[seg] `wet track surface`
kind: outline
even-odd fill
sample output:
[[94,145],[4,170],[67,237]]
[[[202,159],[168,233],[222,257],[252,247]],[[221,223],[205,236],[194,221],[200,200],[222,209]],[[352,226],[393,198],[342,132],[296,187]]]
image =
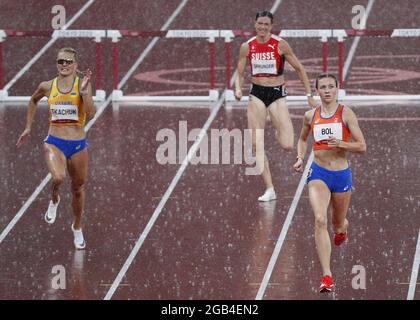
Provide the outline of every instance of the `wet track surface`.
[[[215,104],[196,105],[192,107],[148,106],[140,103],[136,106],[108,106],[89,132],[89,176],[83,228],[87,244],[86,251],[74,251],[70,227],[72,220],[68,180],[63,184],[57,222],[50,227],[42,219],[49,201],[49,184],[43,189],[0,245],[0,299],[103,299],[151,217],[180,166],[181,159],[177,156],[177,164],[160,165],[155,155],[161,143],[155,138],[160,129],[171,129],[179,136],[180,121],[187,121],[188,129],[202,128]],[[256,198],[265,191],[260,177],[245,175],[246,164],[190,164],[177,184],[112,298],[121,299],[255,299],[301,177],[291,170],[296,152],[286,153],[275,142],[273,126],[268,122],[265,143],[278,200],[267,204],[257,203]],[[354,187],[348,218],[350,223],[349,240],[340,247],[333,247],[331,263],[336,285],[335,294],[321,295],[317,292],[321,270],[315,249],[313,215],[305,188],[295,212],[263,299],[406,299],[420,223],[418,180],[420,173],[418,137],[420,133],[420,110],[417,104],[352,104],[368,146],[366,155],[349,155]],[[2,232],[48,173],[43,157],[42,142],[47,132],[47,107],[39,106],[29,142],[18,152],[14,145],[25,123],[26,105],[0,106],[0,135],[3,151],[0,156],[1,179],[0,226]],[[125,94],[169,92],[176,94],[207,94],[208,72],[208,44],[206,40],[178,40],[160,39],[123,88]],[[363,39],[358,46],[347,76],[347,89],[350,93],[395,94],[416,94],[420,76],[417,39]],[[72,25],[71,29],[159,29],[181,1],[162,1],[121,2],[117,7],[106,1],[96,1]],[[169,29],[251,29],[255,11],[272,7],[273,1],[250,2],[188,1]],[[318,1],[317,14],[311,14],[307,2],[284,0],[275,14],[276,28],[351,28],[352,2],[346,1],[340,6],[331,6],[329,1]],[[30,95],[39,82],[54,77],[54,63],[56,50],[66,44],[82,48],[81,69],[95,65],[94,45],[91,40],[67,40],[57,41],[11,89],[9,95]],[[7,39],[4,46],[5,84],[9,81],[48,39]],[[374,5],[367,24],[370,28],[384,29],[416,27],[417,15],[402,8],[403,24],[398,15],[381,16],[393,6],[392,1],[381,1],[382,5]],[[312,78],[320,69],[320,41],[290,39],[290,43]],[[246,129],[246,111],[243,105],[220,109],[210,129]],[[125,39],[120,42],[120,80],[152,39]],[[2,29],[46,29],[50,26],[44,20],[13,19],[2,10],[19,10],[24,1],[17,1],[14,7],[7,1],[0,5]],[[104,46],[104,89],[109,93],[112,87],[111,46],[109,41]],[[168,71],[182,68],[186,73],[175,72],[169,75],[178,84],[147,81],[146,72]],[[67,290],[52,289],[53,267],[58,265],[66,268]],[[222,89],[224,81],[224,62],[223,43],[220,39],[216,61],[218,88]],[[366,289],[353,289],[354,267],[361,266],[366,270]],[[301,94],[303,89],[294,71],[287,71],[286,76],[290,94]],[[300,130],[305,106],[291,108],[296,141]],[[236,59],[241,39],[235,39],[232,48],[232,62]],[[79,1],[67,9],[71,17],[85,2]],[[336,45],[330,45],[331,66],[336,60]],[[52,3],[43,2],[37,10],[50,10]],[[112,19],[102,18],[111,7],[115,10]],[[416,287],[414,299],[420,299],[420,286]],[[347,57],[352,40],[347,40],[345,49]],[[415,1],[401,1],[413,6]]]

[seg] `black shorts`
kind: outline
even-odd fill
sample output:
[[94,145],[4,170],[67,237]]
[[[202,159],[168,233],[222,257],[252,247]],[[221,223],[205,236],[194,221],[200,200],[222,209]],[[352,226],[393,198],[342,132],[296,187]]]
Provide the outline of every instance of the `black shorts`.
[[284,85],[277,86],[273,87],[267,87],[254,84],[252,84],[251,87],[250,94],[262,100],[266,107],[269,107],[271,103],[281,98],[283,98],[287,96],[287,91]]

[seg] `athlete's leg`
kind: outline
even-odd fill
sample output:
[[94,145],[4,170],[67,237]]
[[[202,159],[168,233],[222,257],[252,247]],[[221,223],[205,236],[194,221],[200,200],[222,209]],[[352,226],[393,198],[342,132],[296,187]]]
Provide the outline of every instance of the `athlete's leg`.
[[287,151],[292,151],[294,147],[294,130],[288,109],[286,102],[286,98],[281,98],[272,103],[268,108],[270,115],[271,120],[276,129],[276,138],[278,142],[283,149]]
[[51,185],[52,189],[52,201],[55,205],[58,201],[59,193],[59,188],[63,181],[65,177],[66,163],[66,159],[64,155],[57,147],[51,144],[44,143],[44,154],[47,165],[50,172],[52,176],[52,181]]
[[348,211],[351,195],[351,190],[346,192],[342,192],[332,193],[331,196],[332,220],[332,224],[334,233],[346,233],[348,225],[348,221],[346,217]]
[[330,262],[331,252],[331,243],[327,227],[328,223],[327,212],[331,196],[330,191],[324,182],[320,180],[311,180],[308,184],[310,202],[315,216],[315,242],[323,273],[323,275],[327,275],[331,276]]
[[86,181],[87,177],[88,161],[88,151],[89,150],[85,149],[81,151],[76,153],[70,157],[67,161],[68,170],[71,181],[72,203],[73,212],[74,216],[74,229],[79,230],[81,227],[81,218],[83,213],[85,201],[85,192],[84,185]]
[[[267,114],[267,109],[264,103],[259,99],[252,95],[249,95],[249,101],[247,109],[248,128],[252,130],[252,143],[253,155],[256,156],[256,147],[257,143],[262,143],[264,138],[264,131],[258,142],[257,139],[256,129],[265,129],[265,125]],[[264,167],[262,173],[262,177],[266,186],[266,189],[273,187],[272,180],[267,157],[264,150]]]

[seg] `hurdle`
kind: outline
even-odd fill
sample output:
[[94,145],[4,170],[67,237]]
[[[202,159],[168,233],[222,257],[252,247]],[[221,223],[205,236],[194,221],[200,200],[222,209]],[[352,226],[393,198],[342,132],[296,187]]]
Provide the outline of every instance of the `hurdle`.
[[[420,101],[420,95],[350,95],[346,94],[345,85],[343,78],[343,74],[344,46],[346,39],[353,37],[388,37],[392,38],[399,37],[420,37],[420,29],[411,29],[368,30],[370,29],[359,30],[351,29],[319,29],[285,30],[277,31],[272,33],[286,39],[291,38],[317,38],[321,41],[322,71],[327,72],[329,68],[328,59],[329,42],[332,38],[338,42],[337,66],[338,79],[340,89],[338,95],[338,100],[355,101]],[[237,37],[242,38],[248,38],[255,35],[255,31],[231,30],[224,30],[220,32],[227,37],[233,38]],[[286,99],[293,102],[307,102],[307,96],[287,96]],[[227,85],[226,102],[232,102],[236,101],[232,89],[231,91]],[[226,52],[226,68],[230,68],[231,62],[228,60],[229,54]],[[250,98],[247,96],[243,96],[240,102],[247,102]],[[231,39],[226,41],[227,51],[230,50],[230,45]],[[320,97],[314,96],[315,100]],[[227,72],[227,76],[231,74]]]
[[[255,31],[247,30],[169,30],[165,31],[137,30],[66,30],[44,31],[10,30],[0,30],[0,103],[9,103],[29,102],[30,96],[8,96],[8,88],[4,88],[4,64],[3,53],[5,40],[9,37],[46,37],[69,38],[92,38],[95,42],[95,51],[96,89],[94,100],[100,102],[105,100],[106,93],[102,88],[102,39],[110,39],[112,43],[112,59],[113,89],[111,97],[113,102],[119,103],[132,102],[213,102],[220,98],[219,89],[216,88],[216,81],[215,70],[219,68],[225,68],[224,90],[226,90],[225,103],[231,103],[236,101],[230,85],[232,66],[232,44],[235,39],[248,38],[255,35]],[[189,96],[125,95],[123,91],[118,89],[119,51],[119,41],[123,38],[138,38],[142,39],[154,37],[180,39],[203,39],[208,42],[207,51],[208,55],[209,75],[208,88],[210,93],[205,96],[193,95]],[[420,28],[410,29],[367,30],[340,29],[288,29],[272,32],[287,40],[291,38],[317,38],[321,43],[319,50],[322,63],[320,69],[325,73],[332,67],[328,62],[328,52],[330,48],[330,40],[338,43],[337,65],[336,66],[340,87],[338,96],[339,100],[354,101],[420,101],[420,95],[415,94],[387,95],[352,95],[346,94],[345,84],[343,80],[343,72],[344,48],[346,40],[353,37],[387,37],[391,38],[404,37],[420,37]],[[216,67],[215,62],[216,53],[215,44],[217,38],[224,39],[225,66]],[[287,101],[304,103],[307,101],[307,96],[290,95],[286,97]],[[250,98],[244,95],[240,102],[247,102]],[[40,102],[46,102],[45,97]]]
[[[29,37],[56,38],[92,38],[95,43],[95,56],[96,60],[95,71],[96,72],[95,77],[96,82],[95,85],[96,89],[95,94],[93,97],[94,102],[101,102],[105,101],[106,92],[102,88],[102,65],[101,61],[102,47],[102,39],[106,38],[106,30],[65,30],[43,31],[17,30],[0,30],[0,103],[26,103],[30,101],[30,96],[9,96],[8,91],[9,88],[4,88],[4,68],[3,53],[5,40],[10,37],[18,37],[25,38]],[[40,101],[41,104],[45,104],[48,98],[44,97]]]
[[[145,101],[154,102],[177,102],[181,101],[186,102],[209,102],[216,101],[219,97],[219,91],[215,89],[215,39],[219,37],[219,30],[178,30],[156,31],[132,30],[107,30],[107,37],[111,39],[112,43],[113,71],[113,84],[112,101],[120,103],[129,102],[141,102]],[[175,38],[203,38],[208,40],[209,64],[210,71],[209,80],[209,96],[125,96],[122,90],[118,90],[118,67],[119,63],[118,54],[119,51],[118,44],[121,38],[148,38],[146,37]]]

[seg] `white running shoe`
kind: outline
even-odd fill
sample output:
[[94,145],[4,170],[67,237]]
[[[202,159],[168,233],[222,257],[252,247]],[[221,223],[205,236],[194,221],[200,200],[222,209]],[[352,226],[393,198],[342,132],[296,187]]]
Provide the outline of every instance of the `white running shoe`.
[[266,189],[265,193],[261,196],[258,199],[258,201],[266,202],[269,201],[276,200],[276,194],[273,187]]
[[44,216],[45,221],[50,224],[52,224],[55,222],[58,205],[60,201],[60,197],[58,197],[58,201],[55,205],[51,199],[47,210],[47,211]]
[[82,229],[75,230],[74,227],[74,222],[71,226],[74,236],[74,244],[76,249],[81,250],[85,249],[86,245],[86,243],[83,236]]

